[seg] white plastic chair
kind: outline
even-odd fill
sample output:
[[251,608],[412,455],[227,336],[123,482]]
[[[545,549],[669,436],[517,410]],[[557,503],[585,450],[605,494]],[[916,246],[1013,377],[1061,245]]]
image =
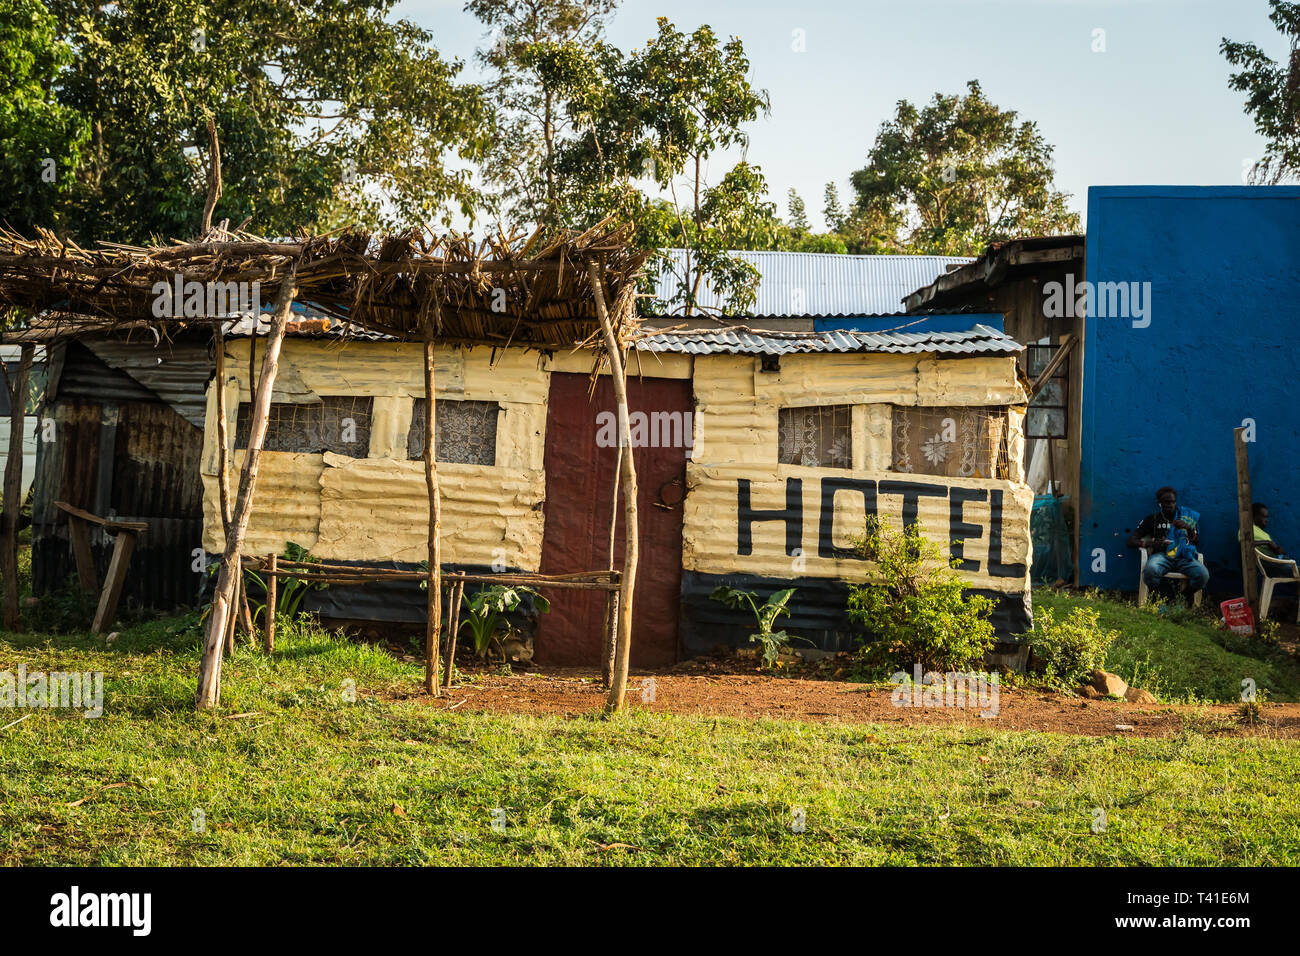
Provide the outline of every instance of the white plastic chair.
[[[1145,606],[1148,600],[1149,594],[1143,573],[1147,564],[1149,555],[1145,548],[1141,548],[1141,565],[1139,573],[1138,606]],[[1164,575],[1164,579],[1188,581],[1187,575],[1176,572],[1168,572]],[[1200,607],[1202,603],[1203,589],[1196,591],[1193,600],[1195,606]],[[1204,567],[1204,556],[1197,551],[1197,560]]]
[[[1277,584],[1295,583],[1300,584],[1300,571],[1295,560],[1269,557],[1256,549],[1257,566],[1264,578],[1264,582],[1260,599],[1260,622],[1267,620],[1274,589]],[[1290,577],[1274,577],[1268,575],[1267,568],[1270,564],[1280,570],[1284,568],[1289,569]],[[1297,600],[1297,623],[1300,623],[1300,600]]]

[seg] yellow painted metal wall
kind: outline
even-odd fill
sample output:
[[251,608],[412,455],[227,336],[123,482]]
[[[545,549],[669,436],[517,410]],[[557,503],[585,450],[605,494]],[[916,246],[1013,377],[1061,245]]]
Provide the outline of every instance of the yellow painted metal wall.
[[[334,454],[263,453],[246,549],[250,554],[281,550],[287,540],[300,543],[325,560],[418,562],[426,558],[428,505],[421,461],[406,461],[406,443],[414,399],[423,397],[423,345],[286,339],[272,401],[306,403],[331,394],[374,396],[370,457],[360,460]],[[435,380],[439,398],[499,402],[495,466],[440,464],[444,562],[486,565],[499,561],[528,571],[540,565],[544,493],[543,456],[548,375],[540,355],[519,350],[498,350],[494,369],[491,349],[437,349]],[[205,490],[205,548],[211,552],[223,550],[218,499],[215,394],[210,388],[202,470]],[[248,402],[248,339],[227,341],[229,436],[233,447],[238,402]],[[235,451],[230,468],[233,495],[244,452]]]
[[[1026,588],[1031,554],[1028,525],[1033,493],[1022,481],[926,477],[891,471],[891,406],[1009,406],[1009,453],[1012,474],[1020,474],[1023,451],[1023,390],[1017,379],[1013,357],[937,359],[927,355],[815,354],[781,356],[780,372],[765,372],[753,356],[719,355],[697,357],[693,384],[696,398],[695,444],[688,470],[684,541],[684,568],[697,572],[788,578],[804,576],[865,580],[868,567],[859,560],[820,556],[822,481],[830,479],[888,482],[905,481],[945,490],[944,497],[919,495],[917,517],[924,531],[947,551],[952,507],[947,489],[961,488],[986,499],[963,501],[958,522],[980,527],[980,537],[966,542],[964,557],[979,562],[979,570],[965,573],[971,587],[1018,593]],[[778,413],[779,407],[852,404],[852,470],[778,465]],[[761,520],[752,524],[752,554],[739,553],[739,481],[747,481],[752,509],[785,510],[789,478],[801,479],[802,532],[798,559],[787,554],[786,522]],[[832,536],[837,547],[848,547],[850,535],[862,533],[865,518],[863,495],[841,492],[833,496]],[[989,574],[990,530],[1001,532],[1000,565],[1024,565],[1025,573],[1014,577]],[[879,494],[879,516],[900,527],[903,503],[900,494]],[[997,527],[991,525],[994,492],[1000,492],[1002,511]]]
[[[933,478],[890,472],[891,405],[1009,406],[1012,474],[1021,473],[1024,395],[1011,357],[936,358],[924,355],[815,354],[782,356],[780,372],[763,372],[754,356],[647,356],[631,370],[650,377],[692,378],[696,402],[694,446],[689,464],[683,548],[686,570],[781,577],[808,576],[862,580],[862,562],[818,555],[822,480],[906,481],[970,491],[957,519],[982,528],[981,538],[967,542],[965,556],[981,563],[970,586],[1012,592],[1024,590],[1028,580],[988,574],[994,491],[1001,495],[1001,563],[1030,565],[1029,516],[1033,495],[1021,481]],[[413,398],[423,397],[422,345],[289,339],[284,344],[274,401],[307,402],[329,394],[374,396],[370,457],[359,460],[333,454],[264,453],[246,551],[258,553],[281,549],[293,540],[325,559],[417,562],[425,558],[427,503],[421,462],[405,460]],[[445,562],[489,565],[498,560],[525,570],[539,569],[544,526],[546,401],[550,371],[589,372],[594,361],[590,352],[545,356],[517,349],[491,350],[438,349],[436,376],[439,397],[500,403],[495,466],[440,464]],[[853,470],[777,465],[777,421],[780,406],[853,404]],[[755,522],[752,554],[738,554],[738,481],[748,481],[753,509],[783,509],[788,478],[803,479],[803,564],[796,568],[785,551],[785,528],[780,522]],[[216,483],[215,398],[210,389],[204,456],[205,548],[222,550]],[[227,396],[232,444],[238,403],[249,400],[247,339],[227,342]],[[862,528],[862,496],[841,492],[833,497],[832,536],[839,547]],[[917,516],[929,535],[947,545],[952,506],[948,498],[921,496]],[[901,514],[901,497],[882,492],[878,510],[887,519]],[[233,453],[231,487],[236,487],[243,453]]]

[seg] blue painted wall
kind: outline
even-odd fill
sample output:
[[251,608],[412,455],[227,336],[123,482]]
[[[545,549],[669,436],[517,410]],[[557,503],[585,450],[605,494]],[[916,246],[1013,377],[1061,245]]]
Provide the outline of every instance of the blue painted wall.
[[[1123,543],[1139,519],[1155,510],[1154,491],[1165,483],[1178,488],[1181,502],[1202,513],[1202,551],[1212,574],[1210,592],[1241,594],[1232,429],[1253,418],[1257,440],[1249,447],[1254,498],[1271,506],[1273,536],[1292,554],[1300,554],[1300,216],[1300,187],[1093,187],[1089,192],[1086,268],[1088,282],[1151,282],[1150,325],[1136,329],[1130,319],[1089,316],[1086,325],[1080,512],[1080,578],[1085,585],[1136,590],[1139,560]],[[1092,570],[1096,548],[1106,551],[1106,571]]]
[[956,313],[918,316],[914,315],[898,315],[822,318],[814,319],[814,331],[839,330],[880,333],[896,331],[908,333],[969,331],[977,324],[990,327],[1000,332],[1004,332],[1003,317],[1002,313]]

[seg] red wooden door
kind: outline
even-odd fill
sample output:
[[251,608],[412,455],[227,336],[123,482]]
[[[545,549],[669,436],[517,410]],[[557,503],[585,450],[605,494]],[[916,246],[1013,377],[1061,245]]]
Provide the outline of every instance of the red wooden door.
[[[660,446],[633,448],[638,480],[639,563],[634,601],[631,666],[642,668],[662,667],[677,662],[682,553],[682,500],[685,488],[686,441],[690,440],[692,400],[689,380],[628,378],[629,412],[643,412],[656,426],[642,429],[648,440]],[[612,485],[617,465],[616,429],[614,447],[600,447],[598,440],[598,416],[603,412],[616,413],[612,380],[602,375],[593,398],[587,397],[591,379],[586,374],[551,373],[545,455],[546,484],[545,527],[541,571],[549,575],[607,568]],[[599,666],[604,625],[604,593],[566,590],[552,592],[551,612],[540,616],[535,645],[536,660],[541,664]],[[623,507],[620,487],[614,567],[623,567]]]

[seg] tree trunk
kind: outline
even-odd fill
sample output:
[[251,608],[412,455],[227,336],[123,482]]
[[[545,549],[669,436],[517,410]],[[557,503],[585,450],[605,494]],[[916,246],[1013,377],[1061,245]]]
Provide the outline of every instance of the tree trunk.
[[441,598],[440,547],[440,498],[436,462],[435,436],[436,410],[434,371],[435,352],[433,326],[427,315],[424,324],[424,344],[426,415],[424,462],[429,508],[428,531],[428,577],[426,647],[426,669],[425,690],[435,696],[440,696],[438,678],[442,603]]
[[34,344],[23,344],[21,350],[19,370],[10,392],[11,409],[9,446],[3,485],[3,509],[0,513],[0,576],[3,580],[4,594],[3,622],[6,630],[15,631],[21,629],[19,594],[17,546],[17,527],[22,505],[23,442],[29,378],[34,356]]
[[623,487],[625,518],[625,557],[620,586],[619,612],[614,666],[606,707],[606,712],[619,712],[624,706],[629,663],[634,593],[638,555],[637,480],[629,434],[629,417],[626,385],[620,348],[606,305],[598,264],[588,261],[587,271],[603,333],[618,409],[620,450],[620,469]]
[[255,401],[253,405],[245,460],[243,464],[237,496],[234,505],[230,531],[227,535],[207,629],[195,705],[201,709],[219,705],[222,643],[229,617],[234,610],[232,606],[237,578],[242,572],[240,556],[252,508],[261,452],[267,430],[273,385],[278,366],[278,361],[295,291],[296,268],[291,267],[279,290]]

